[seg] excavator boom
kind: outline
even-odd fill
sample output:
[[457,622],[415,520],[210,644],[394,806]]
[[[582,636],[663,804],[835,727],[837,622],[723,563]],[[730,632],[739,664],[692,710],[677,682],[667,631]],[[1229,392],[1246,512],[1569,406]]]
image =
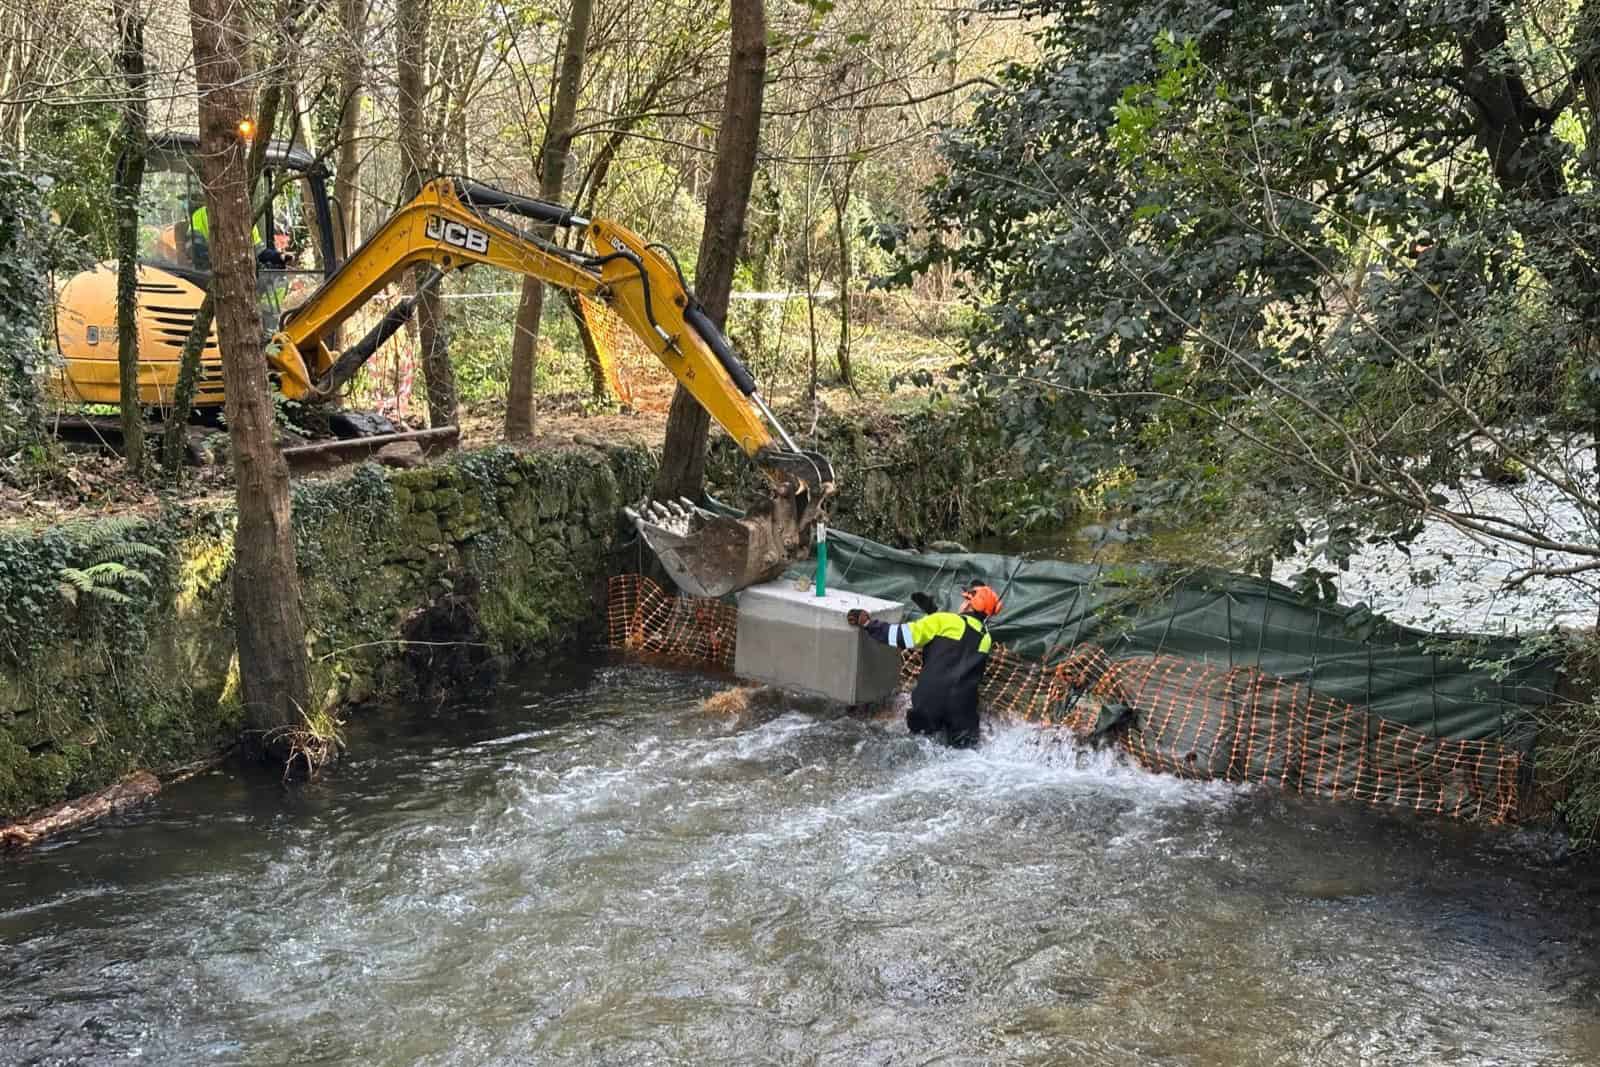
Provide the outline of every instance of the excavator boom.
[[[436,179],[393,215],[298,308],[285,315],[267,355],[290,399],[320,400],[332,397],[409,317],[419,296],[450,272],[481,264],[512,271],[608,305],[773,482],[773,495],[740,520],[719,516],[693,506],[631,514],[640,532],[681,587],[692,595],[719,596],[776,576],[807,547],[809,535],[836,489],[834,472],[826,457],[799,449],[770,410],[727,338],[700,306],[665,250],[616,222],[580,218],[564,207],[461,179]],[[363,338],[339,352],[329,346],[339,327],[381,290],[417,266],[429,268],[416,293],[386,314]],[[546,236],[558,228],[582,235],[586,250],[566,248]]]

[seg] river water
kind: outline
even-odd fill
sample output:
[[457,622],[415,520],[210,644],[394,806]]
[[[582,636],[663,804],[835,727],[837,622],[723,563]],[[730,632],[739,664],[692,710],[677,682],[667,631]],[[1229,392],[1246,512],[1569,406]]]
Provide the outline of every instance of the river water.
[[[1468,533],[1439,520],[1428,521],[1409,545],[1359,543],[1344,567],[1327,558],[1315,517],[1307,516],[1306,525],[1316,532],[1298,554],[1277,563],[1273,576],[1283,582],[1309,566],[1330,574],[1340,604],[1364,604],[1396,623],[1434,631],[1523,635],[1543,633],[1557,627],[1593,628],[1600,613],[1600,579],[1595,571],[1561,576],[1561,570],[1590,561],[1587,556],[1523,547],[1511,540],[1498,540]],[[1600,513],[1581,505],[1574,493],[1593,494],[1596,481],[1593,441],[1569,438],[1543,458],[1550,478],[1530,477],[1522,484],[1504,485],[1473,478],[1456,487],[1433,486],[1459,514],[1514,520],[1557,543],[1592,545],[1600,538]],[[1171,530],[1132,540],[1095,540],[1116,522],[1106,519],[1050,534],[991,538],[976,545],[976,550],[1113,567],[1129,563],[1198,561],[1237,566],[1241,554],[1226,528]],[[1550,479],[1571,479],[1577,490],[1558,488]],[[1559,572],[1546,577],[1528,577],[1543,570]]]
[[1472,830],[1256,790],[1159,778],[1027,726],[995,728],[978,751],[952,752],[907,735],[902,724],[772,696],[732,710],[706,704],[728,681],[606,661],[505,687],[488,707],[365,715],[351,725],[353,757],[319,783],[296,789],[220,771],[169,790],[144,809],[0,865],[0,1060],[8,1063],[437,1064],[1600,1064],[1600,977],[1592,874],[1558,863],[1541,837]]

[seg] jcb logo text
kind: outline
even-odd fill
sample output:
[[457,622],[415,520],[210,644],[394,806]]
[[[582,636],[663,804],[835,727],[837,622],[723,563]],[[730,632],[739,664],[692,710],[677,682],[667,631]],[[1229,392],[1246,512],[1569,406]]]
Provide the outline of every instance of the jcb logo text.
[[489,238],[487,232],[435,215],[429,215],[426,224],[426,236],[430,239],[439,240],[474,253],[487,254]]

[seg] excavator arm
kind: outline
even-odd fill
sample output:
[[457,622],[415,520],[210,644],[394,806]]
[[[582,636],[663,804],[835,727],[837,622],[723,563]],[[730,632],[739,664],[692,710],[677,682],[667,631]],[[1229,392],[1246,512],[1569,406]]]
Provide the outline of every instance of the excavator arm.
[[[771,498],[737,521],[691,506],[649,507],[644,515],[630,512],[641,533],[683,590],[697,596],[718,596],[776,576],[806,548],[809,535],[836,489],[832,465],[820,454],[799,449],[770,410],[725,335],[710,320],[663,249],[613,221],[581,219],[563,206],[460,179],[435,179],[392,216],[301,305],[286,315],[267,353],[286,397],[309,401],[332,398],[413,313],[418,297],[452,271],[482,264],[512,271],[605,304],[632,330],[774,484]],[[415,295],[390,310],[367,334],[340,352],[330,346],[340,326],[387,286],[418,265],[429,268]],[[542,229],[561,228],[582,232],[587,250],[568,249],[517,223],[523,219]]]

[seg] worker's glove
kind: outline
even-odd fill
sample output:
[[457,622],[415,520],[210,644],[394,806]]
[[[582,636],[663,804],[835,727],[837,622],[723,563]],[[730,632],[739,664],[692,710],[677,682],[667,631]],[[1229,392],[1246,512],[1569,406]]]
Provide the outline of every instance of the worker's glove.
[[856,627],[865,627],[870,620],[869,614],[865,609],[855,608],[848,611],[846,617],[849,624]]

